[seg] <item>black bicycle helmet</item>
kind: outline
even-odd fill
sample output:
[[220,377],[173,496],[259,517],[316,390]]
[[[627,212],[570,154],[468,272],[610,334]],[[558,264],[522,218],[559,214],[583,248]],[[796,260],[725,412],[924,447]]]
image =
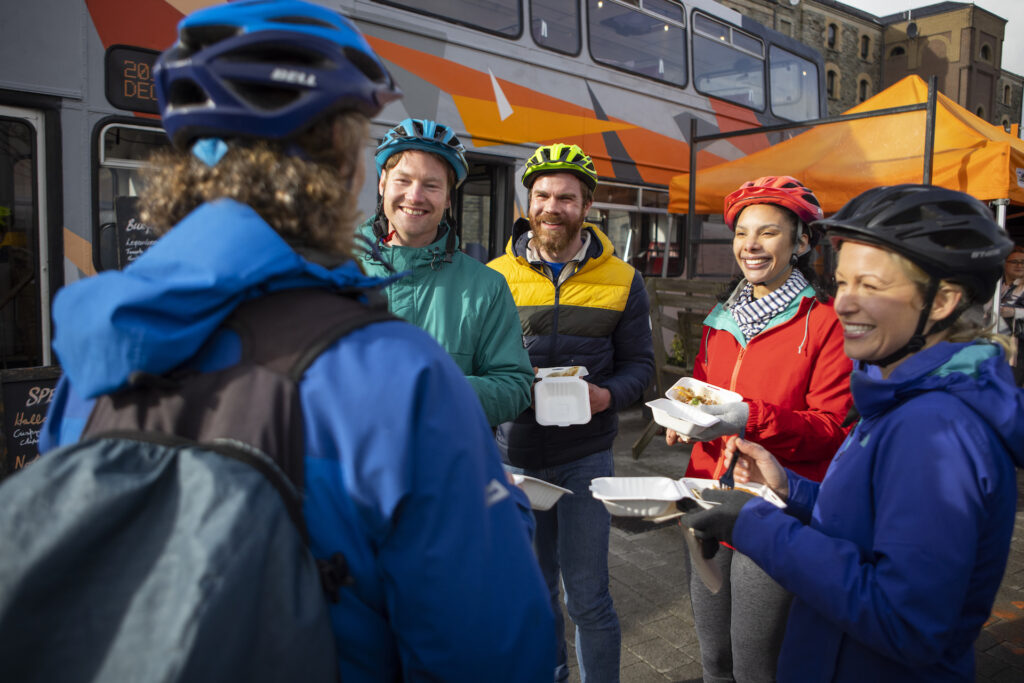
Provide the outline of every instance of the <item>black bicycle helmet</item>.
[[967,302],[949,317],[934,324],[928,334],[950,327],[967,306],[989,300],[992,296],[1006,257],[1014,244],[994,221],[991,211],[980,201],[964,193],[930,185],[906,184],[874,188],[855,197],[831,217],[814,223],[825,229],[834,246],[846,239],[875,245],[899,253],[931,276],[923,310],[914,335],[907,346],[888,357],[872,362],[879,365],[887,365],[923,347],[925,340],[924,329],[940,279],[962,284],[967,294]]

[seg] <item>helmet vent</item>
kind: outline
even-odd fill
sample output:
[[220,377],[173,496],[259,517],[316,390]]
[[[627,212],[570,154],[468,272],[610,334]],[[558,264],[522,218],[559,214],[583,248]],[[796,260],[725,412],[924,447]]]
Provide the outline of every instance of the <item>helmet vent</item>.
[[379,64],[362,51],[351,47],[346,47],[344,50],[345,57],[368,78],[374,82],[381,82],[386,80],[386,75]]
[[194,81],[186,79],[178,79],[172,83],[169,90],[168,101],[171,105],[176,107],[183,106],[189,106],[207,104],[208,98],[205,92]]
[[268,111],[272,111],[288,107],[300,97],[300,91],[293,88],[280,88],[263,85],[256,85],[238,82],[232,84],[235,91],[251,105]]
[[288,25],[301,25],[319,27],[332,30],[337,30],[336,26],[328,22],[311,17],[305,16],[280,16],[269,19],[272,22]]
[[982,235],[975,231],[959,228],[935,231],[928,235],[929,239],[938,246],[945,249],[970,250],[991,247],[992,243]]
[[294,46],[281,46],[264,43],[257,46],[233,50],[219,58],[226,61],[239,62],[250,64],[265,64],[275,67],[292,67],[323,68],[325,59],[314,52],[309,52]]
[[223,25],[203,25],[183,28],[180,35],[180,40],[190,51],[195,52],[237,35],[241,30],[239,26]]

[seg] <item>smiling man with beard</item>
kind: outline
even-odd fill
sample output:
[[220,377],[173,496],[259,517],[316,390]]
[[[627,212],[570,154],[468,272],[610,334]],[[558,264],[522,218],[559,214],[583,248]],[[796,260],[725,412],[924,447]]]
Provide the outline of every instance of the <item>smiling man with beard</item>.
[[[526,163],[522,181],[529,191],[528,219],[517,220],[505,254],[489,265],[506,277],[518,308],[525,343],[533,366],[586,366],[591,412],[589,423],[563,427],[539,425],[532,407],[498,428],[498,443],[509,470],[538,478],[571,490],[574,495],[563,496],[551,510],[535,512],[537,526],[534,546],[549,589],[556,618],[560,620],[559,575],[566,589],[568,611],[576,626],[576,640],[581,679],[585,682],[619,680],[621,631],[608,589],[607,563],[610,517],[600,501],[593,499],[588,488],[593,478],[613,475],[612,444],[617,432],[617,411],[638,401],[655,372],[647,295],[641,275],[615,255],[611,241],[594,225],[584,222],[598,181],[592,160],[577,145],[555,144],[538,148]],[[569,677],[563,626],[556,627],[559,657],[553,679],[564,682]]]

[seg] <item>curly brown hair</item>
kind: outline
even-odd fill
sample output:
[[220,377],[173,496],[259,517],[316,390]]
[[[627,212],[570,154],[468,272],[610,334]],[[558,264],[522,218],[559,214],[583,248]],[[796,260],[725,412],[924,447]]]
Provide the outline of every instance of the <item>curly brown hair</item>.
[[[357,175],[362,168],[361,158],[369,133],[369,123],[364,115],[346,111],[316,124],[292,142],[231,140],[227,154],[212,168],[189,153],[168,149],[155,153],[143,173],[143,190],[140,197],[140,219],[161,235],[203,203],[228,197],[251,207],[293,247],[312,249],[347,258],[352,256],[353,233],[359,217]],[[291,153],[296,146],[303,155]]]

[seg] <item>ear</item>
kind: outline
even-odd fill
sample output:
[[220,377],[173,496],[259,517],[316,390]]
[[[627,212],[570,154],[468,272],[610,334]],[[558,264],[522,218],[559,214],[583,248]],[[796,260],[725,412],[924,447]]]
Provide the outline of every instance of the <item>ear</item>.
[[794,249],[794,254],[799,257],[802,256],[810,251],[809,243],[810,239],[808,233],[802,229],[798,227],[799,233]]
[[949,317],[960,303],[964,295],[963,291],[958,287],[946,282],[942,282],[939,287],[934,299],[929,317],[929,321],[938,321]]
[[383,197],[386,183],[386,179],[387,171],[382,169],[379,180],[378,185],[378,195]]

